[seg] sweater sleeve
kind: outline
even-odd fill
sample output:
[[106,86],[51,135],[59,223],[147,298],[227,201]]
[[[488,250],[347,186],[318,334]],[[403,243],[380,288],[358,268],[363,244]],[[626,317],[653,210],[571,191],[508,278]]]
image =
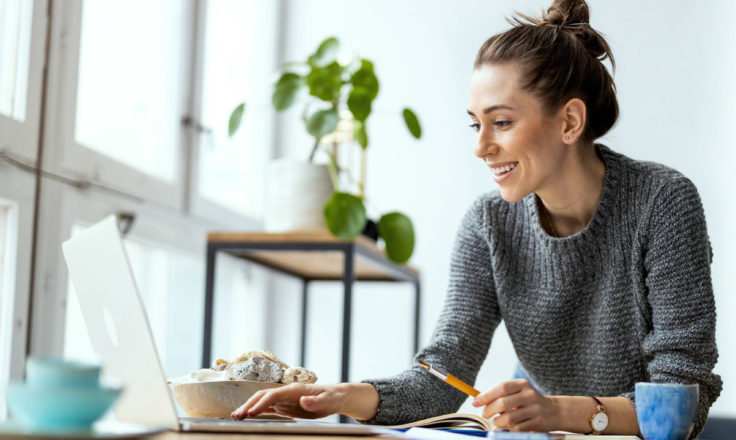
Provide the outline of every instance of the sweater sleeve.
[[[644,258],[645,283],[647,291],[646,309],[649,316],[648,331],[644,338],[642,346],[644,356],[647,361],[647,373],[649,382],[690,383],[699,384],[699,400],[694,427],[691,437],[695,437],[703,429],[710,407],[722,390],[722,379],[712,372],[718,356],[715,340],[715,304],[711,281],[710,266],[712,255],[702,205],[694,183],[681,176],[662,187],[654,200],[649,220],[648,238]],[[635,403],[633,393],[628,393],[628,397]]]
[[[492,279],[487,215],[484,211],[481,199],[467,212],[458,231],[451,258],[448,293],[442,311],[430,342],[415,356],[472,384],[487,354],[493,333],[501,320]],[[466,395],[431,375],[425,370],[417,365],[395,376],[382,379],[371,379],[363,381],[373,385],[379,393],[380,401],[376,415],[365,423],[387,425],[401,424],[456,411],[466,399]]]

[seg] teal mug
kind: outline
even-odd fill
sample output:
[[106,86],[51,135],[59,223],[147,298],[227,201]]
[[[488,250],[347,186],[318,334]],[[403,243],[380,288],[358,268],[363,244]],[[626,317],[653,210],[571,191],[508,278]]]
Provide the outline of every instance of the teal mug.
[[48,358],[32,357],[27,360],[26,367],[26,383],[30,386],[41,388],[64,388],[68,387],[83,388],[97,388],[100,384],[99,379],[100,377],[101,365],[97,363],[88,363],[58,358]]
[[104,415],[114,404],[121,391],[120,387],[105,387],[100,384],[100,365],[85,363],[57,358],[29,358],[26,367],[26,382],[9,382],[6,392],[7,405],[15,421],[24,428],[40,432],[72,431],[77,432],[89,431],[93,423]]

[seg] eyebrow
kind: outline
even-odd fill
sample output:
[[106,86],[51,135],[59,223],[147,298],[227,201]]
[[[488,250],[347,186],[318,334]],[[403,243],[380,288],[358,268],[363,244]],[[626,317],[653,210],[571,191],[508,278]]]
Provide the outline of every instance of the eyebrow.
[[[498,105],[494,105],[483,109],[483,114],[487,114],[496,110],[504,109],[509,110],[513,110],[515,109],[507,105],[501,104]],[[472,116],[477,116],[469,110],[466,110],[468,114]]]

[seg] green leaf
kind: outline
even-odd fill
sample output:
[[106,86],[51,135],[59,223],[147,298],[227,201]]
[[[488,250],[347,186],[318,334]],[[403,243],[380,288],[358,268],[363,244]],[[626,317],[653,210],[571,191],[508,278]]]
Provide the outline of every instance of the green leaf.
[[399,212],[392,212],[382,216],[377,224],[379,235],[384,239],[386,252],[389,259],[397,263],[406,263],[413,253],[415,242],[415,237],[413,225],[410,219],[405,215]]
[[290,72],[286,72],[279,78],[274,87],[274,92],[272,96],[272,104],[277,111],[282,111],[290,107],[294,102],[298,92],[303,84],[303,80],[299,75]]
[[360,144],[363,149],[366,149],[368,145],[368,137],[364,122],[359,121],[355,120],[353,126],[353,136],[356,141]]
[[362,232],[367,221],[366,212],[365,208],[361,199],[351,194],[339,192],[335,192],[325,205],[324,210],[324,216],[327,228],[335,236],[344,240],[348,240],[353,238]]
[[343,71],[347,76],[346,80],[349,81],[356,72],[360,70],[363,64],[361,59],[355,58],[349,63],[343,67]]
[[314,113],[309,119],[307,123],[307,131],[316,138],[319,139],[335,130],[339,121],[339,115],[337,110],[331,109],[321,110]]
[[320,67],[328,64],[332,62],[336,59],[336,55],[339,48],[339,41],[334,37],[327,37],[319,46],[315,53],[308,58],[308,65],[315,67]]
[[375,99],[379,91],[379,83],[377,78],[372,69],[361,68],[352,76],[351,81],[354,88],[361,88],[369,92],[371,99]]
[[348,108],[353,115],[355,120],[364,122],[371,113],[372,99],[370,91],[362,88],[354,88],[351,91],[347,101]]
[[238,129],[240,127],[245,108],[245,103],[241,103],[233,110],[229,118],[228,125],[228,133],[229,137],[232,137]]
[[367,59],[361,59],[361,69],[364,70],[374,71],[374,63]]
[[421,136],[422,131],[420,123],[417,117],[413,111],[408,108],[403,108],[403,117],[406,125],[411,134],[418,140]]
[[275,87],[280,87],[292,83],[296,83],[301,82],[301,76],[295,73],[291,72],[284,72],[279,78],[275,84]]
[[306,84],[309,86],[310,94],[322,100],[331,102],[339,98],[342,85],[342,68],[336,61],[324,67],[313,68],[306,77]]

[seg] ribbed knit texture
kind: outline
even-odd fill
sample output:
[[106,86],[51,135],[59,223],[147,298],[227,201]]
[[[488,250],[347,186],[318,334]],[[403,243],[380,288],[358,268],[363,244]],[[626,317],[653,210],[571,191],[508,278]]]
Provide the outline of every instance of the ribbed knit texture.
[[[601,145],[595,146],[606,167],[603,191],[595,213],[584,230],[564,238],[551,237],[541,226],[534,193],[515,203],[505,202],[497,191],[481,196],[462,219],[452,254],[447,298],[431,341],[416,356],[473,384],[488,352],[493,333],[503,319],[517,355],[527,374],[548,395],[626,396],[635,404],[634,385],[637,381],[695,383],[700,385],[700,399],[693,436],[702,430],[710,407],[721,392],[722,380],[711,372],[718,358],[715,340],[715,309],[710,273],[711,251],[701,202],[694,184],[678,172],[659,164],[632,160]],[[398,424],[456,411],[468,397],[416,366],[393,377],[366,381],[374,385],[380,394],[378,413],[368,424]]]

